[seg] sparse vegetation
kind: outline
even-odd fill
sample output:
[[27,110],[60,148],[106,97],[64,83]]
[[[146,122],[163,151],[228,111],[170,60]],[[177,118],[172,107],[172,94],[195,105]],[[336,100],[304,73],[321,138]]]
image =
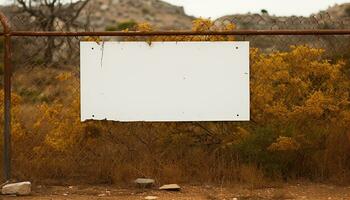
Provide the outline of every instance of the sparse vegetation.
[[143,8],[142,11],[143,14],[150,14],[150,13],[149,9],[145,8]]
[[[84,8],[91,0],[80,0],[68,3],[64,6],[62,6],[62,2],[54,0],[55,1],[35,0],[34,1],[28,0],[16,0],[16,2],[20,12],[18,13],[25,13],[37,20],[31,25],[37,27],[41,30],[45,31],[66,30],[70,30],[73,28],[82,27],[87,24],[78,24],[77,19]],[[46,47],[44,57],[46,64],[52,63],[54,56],[54,51],[64,43],[56,41],[57,39],[50,37],[48,37],[45,43]]]
[[347,16],[350,16],[350,7],[346,7],[348,8],[345,8],[345,12]]
[[[342,60],[333,60],[326,56],[326,50],[302,46],[292,46],[288,51],[268,53],[255,49],[251,49],[251,109],[252,121],[248,123],[215,122],[171,123],[122,123],[99,121],[80,122],[79,82],[77,73],[73,69],[67,70],[51,68],[34,68],[35,75],[28,76],[26,69],[18,69],[14,75],[15,90],[13,96],[13,160],[15,177],[19,179],[28,179],[36,181],[59,180],[70,180],[93,183],[127,183],[135,177],[151,177],[160,182],[194,182],[199,181],[221,183],[243,182],[255,187],[261,187],[267,180],[304,178],[314,180],[333,180],[339,183],[349,181],[350,175],[347,169],[350,167],[350,137],[349,130],[350,115],[349,90],[350,82],[345,72],[347,64]],[[172,36],[144,37],[126,38],[130,40],[163,41],[220,41],[235,40],[233,36]],[[217,29],[211,20],[200,19],[193,22],[193,31],[205,31]],[[135,22],[127,22],[117,27],[122,30],[132,27],[141,31],[151,31],[153,27],[148,24],[140,24],[135,27]],[[220,30],[231,30],[235,28],[234,24],[228,24]]]
[[267,15],[268,13],[269,12],[265,9],[262,9],[261,12],[261,14]]
[[118,27],[116,26],[107,26],[105,29],[105,31],[118,31]]
[[121,22],[117,24],[117,29],[118,31],[125,30],[131,30],[135,28],[137,24],[134,20],[130,20],[130,21]]
[[136,28],[137,24],[134,20],[129,20],[131,21],[127,21],[121,22],[115,25],[111,25],[106,27],[105,30],[108,31],[117,31],[130,30],[134,30]]

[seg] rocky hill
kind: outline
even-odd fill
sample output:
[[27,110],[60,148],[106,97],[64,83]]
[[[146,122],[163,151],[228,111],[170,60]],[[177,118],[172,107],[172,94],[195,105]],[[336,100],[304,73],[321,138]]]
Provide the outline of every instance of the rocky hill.
[[[89,22],[91,29],[96,30],[118,30],[129,27],[136,23],[148,22],[153,25],[158,29],[168,30],[173,29],[179,30],[190,29],[194,17],[188,15],[184,12],[184,8],[167,3],[161,0],[91,0],[89,4],[85,7],[78,20],[79,22],[84,23]],[[350,3],[345,4],[336,5],[309,17],[300,17],[296,16],[288,17],[283,17],[270,15],[266,12],[257,14],[237,14],[225,16],[218,19],[215,23],[219,26],[225,23],[232,22],[236,24],[238,29],[315,29],[350,28]],[[0,7],[8,16],[14,16],[19,15],[16,6]],[[32,18],[24,17],[21,22],[23,26],[29,22]]]
[[238,29],[263,29],[267,30],[274,29],[327,29],[342,28],[346,28],[350,27],[350,3],[345,4],[336,5],[327,9],[327,10],[319,12],[308,17],[296,16],[292,16],[288,17],[280,16],[269,15],[268,13],[250,14],[251,13],[246,14],[230,15],[222,17],[218,19],[218,23],[223,23],[232,22],[236,24]]
[[333,6],[326,10],[326,12],[330,15],[334,17],[341,18],[349,18],[350,16],[350,3],[343,3],[345,4],[341,4]]
[[[148,22],[158,29],[167,30],[181,30],[190,29],[192,22],[195,18],[186,14],[183,7],[173,5],[160,0],[91,0],[84,8],[77,20],[79,24],[89,24],[88,29],[97,31],[112,30],[120,30],[131,27],[138,23]],[[14,5],[9,6],[0,6],[0,10],[6,14],[9,17],[14,28],[18,30],[27,30],[35,28],[32,24],[35,20],[35,18],[25,14],[21,13],[18,7]],[[60,22],[55,23],[59,26]]]
[[[182,30],[191,28],[191,23],[194,17],[187,15],[182,7],[175,6],[160,0],[92,0],[85,10],[80,18],[83,22],[89,19],[91,26],[99,30],[108,29],[115,30],[125,27],[134,22],[147,22],[154,25],[159,29],[173,29]],[[223,23],[232,22],[236,24],[238,29],[321,29],[344,28],[350,27],[350,3],[336,5],[309,17],[297,17],[299,16],[285,17],[274,16],[267,14],[246,14],[225,16],[218,19],[216,23],[219,27]]]
[[191,29],[191,23],[194,17],[186,15],[183,7],[175,6],[160,0],[92,0],[86,7],[79,19],[81,21],[90,21],[91,26],[98,30],[119,30],[131,26],[135,23],[140,23],[147,22],[155,26],[159,29],[163,29],[167,30],[172,29]]
[[[236,24],[237,29],[267,30],[290,29],[298,29],[302,30],[309,29],[350,29],[350,3],[346,4],[336,5],[324,11],[321,11],[308,17],[298,16],[292,16],[288,17],[269,15],[268,13],[250,14],[252,13],[244,14],[229,15],[219,18],[215,23],[219,26],[223,24],[232,23]],[[249,37],[236,37],[239,39],[243,39],[251,41],[251,45],[266,50],[283,50],[288,49],[291,45],[306,44],[317,47],[329,49],[330,48],[342,51],[348,47],[349,36],[251,36]],[[344,48],[341,47],[345,44]]]

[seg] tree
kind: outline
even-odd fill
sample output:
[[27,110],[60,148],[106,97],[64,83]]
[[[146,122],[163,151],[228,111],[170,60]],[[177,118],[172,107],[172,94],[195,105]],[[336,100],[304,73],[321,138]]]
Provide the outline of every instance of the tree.
[[[68,31],[72,28],[82,26],[76,21],[81,13],[90,0],[83,0],[71,1],[67,3],[63,3],[62,0],[16,0],[17,4],[20,8],[20,12],[23,12],[28,14],[35,19],[36,24],[40,30],[44,31],[48,31],[63,30]],[[57,44],[55,38],[49,37],[47,41],[45,52],[45,62],[48,63],[52,62],[53,58],[53,50],[58,47],[62,45],[62,41]]]
[[262,9],[261,12],[261,14],[266,15],[268,15],[268,11],[266,9]]

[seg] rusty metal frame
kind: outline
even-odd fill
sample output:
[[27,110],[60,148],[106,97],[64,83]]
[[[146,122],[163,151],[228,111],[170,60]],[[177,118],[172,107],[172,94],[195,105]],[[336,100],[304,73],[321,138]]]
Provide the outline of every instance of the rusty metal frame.
[[312,35],[316,36],[327,35],[350,35],[350,29],[326,29],[298,30],[244,30],[222,31],[195,32],[193,31],[162,31],[144,32],[132,31],[128,32],[120,31],[90,32],[60,32],[52,31],[54,32],[40,31],[12,31],[8,18],[0,11],[0,21],[3,28],[3,32],[0,32],[0,36],[4,37],[4,105],[4,132],[3,139],[4,137],[3,156],[3,169],[4,177],[7,181],[11,179],[11,78],[12,74],[11,57],[11,37],[67,37],[90,36],[164,36],[185,36],[222,35],[246,35],[244,36],[252,35],[256,36],[281,35]]
[[[121,31],[114,31],[92,32],[60,32],[52,31],[54,32],[40,31],[14,31],[10,32],[10,36],[27,36],[56,37],[79,36],[190,36],[213,35],[350,35],[350,29],[332,29],[328,30],[324,29],[314,29],[310,30],[244,30],[222,31],[207,31],[203,32],[185,31],[155,31],[149,32],[131,31],[127,32]],[[5,33],[0,33],[2,35]]]
[[11,57],[11,27],[9,22],[6,16],[0,11],[0,21],[3,27],[4,45],[4,102],[4,131],[3,135],[4,139],[3,146],[3,171],[5,180],[7,181],[11,179],[11,78],[12,74]]

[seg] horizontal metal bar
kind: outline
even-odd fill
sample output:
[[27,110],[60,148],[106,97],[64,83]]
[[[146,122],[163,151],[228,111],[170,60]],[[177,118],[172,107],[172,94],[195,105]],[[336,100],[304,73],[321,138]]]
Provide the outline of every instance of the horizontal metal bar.
[[164,31],[142,32],[133,31],[127,32],[122,31],[98,32],[58,32],[36,31],[16,31],[10,32],[10,36],[46,36],[48,37],[53,36],[57,37],[72,36],[190,36],[213,35],[350,35],[350,29],[334,29],[332,30],[316,29],[314,30],[244,30],[222,31],[195,32],[191,31]]

